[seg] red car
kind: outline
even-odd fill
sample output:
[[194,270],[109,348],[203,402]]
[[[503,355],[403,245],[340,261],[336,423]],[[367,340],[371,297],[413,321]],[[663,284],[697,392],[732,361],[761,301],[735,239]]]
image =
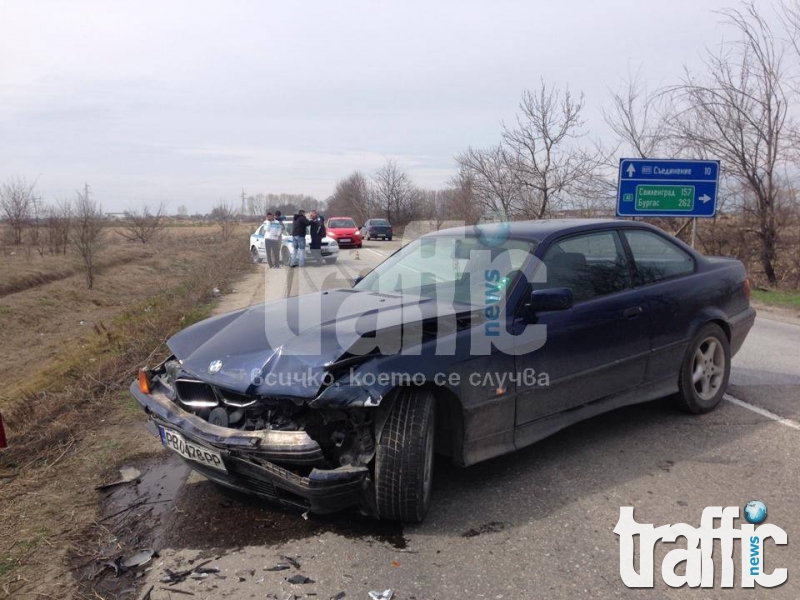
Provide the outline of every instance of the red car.
[[329,237],[335,239],[340,247],[349,247],[362,248],[362,238],[361,233],[354,220],[349,217],[331,217],[327,220],[326,227],[326,232]]

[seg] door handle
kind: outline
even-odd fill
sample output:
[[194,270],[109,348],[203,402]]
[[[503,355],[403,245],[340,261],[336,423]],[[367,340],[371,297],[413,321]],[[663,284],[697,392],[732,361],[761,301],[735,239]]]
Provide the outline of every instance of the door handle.
[[623,317],[630,319],[635,319],[644,312],[641,306],[636,306],[628,308],[623,311]]

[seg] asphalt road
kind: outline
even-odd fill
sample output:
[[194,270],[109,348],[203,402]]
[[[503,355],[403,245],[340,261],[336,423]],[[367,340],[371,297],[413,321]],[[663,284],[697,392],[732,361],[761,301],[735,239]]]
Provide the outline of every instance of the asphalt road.
[[[165,517],[164,550],[146,577],[152,600],[184,597],[160,582],[165,567],[178,570],[205,558],[222,570],[201,580],[189,579],[174,587],[202,598],[329,598],[344,590],[347,598],[367,599],[369,590],[393,589],[397,599],[611,598],[622,597],[671,598],[693,593],[698,598],[800,598],[798,471],[800,451],[800,326],[759,318],[741,353],[735,357],[728,399],[711,415],[691,416],[675,411],[667,400],[622,409],[572,427],[518,453],[460,470],[442,462],[437,465],[433,508],[424,524],[404,527],[372,521],[351,513],[324,518],[302,516],[223,491],[196,475],[191,475]],[[622,506],[633,506],[638,523],[697,525],[706,506],[741,506],[755,498],[768,505],[769,521],[788,532],[789,546],[766,545],[766,571],[787,566],[789,581],[777,589],[739,589],[740,563],[738,541],[733,554],[736,573],[734,589],[720,590],[719,542],[714,549],[716,589],[694,590],[668,588],[662,581],[659,566],[666,552],[686,543],[656,545],[655,589],[627,589],[620,579],[619,539],[613,532]],[[262,271],[241,283],[238,292],[226,298],[220,311],[289,294],[340,286],[391,253],[400,244],[373,242],[359,252],[344,250],[338,265]],[[264,570],[282,561],[282,554],[297,558],[301,568],[275,572]],[[315,582],[291,585],[286,579],[300,573]]]

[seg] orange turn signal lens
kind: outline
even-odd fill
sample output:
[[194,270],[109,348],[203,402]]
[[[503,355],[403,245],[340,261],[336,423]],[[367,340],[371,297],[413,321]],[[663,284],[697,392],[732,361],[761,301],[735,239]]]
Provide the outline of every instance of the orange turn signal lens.
[[146,394],[150,394],[151,388],[150,390],[151,382],[150,377],[148,372],[144,369],[140,369],[138,373],[138,378],[139,388],[142,393]]

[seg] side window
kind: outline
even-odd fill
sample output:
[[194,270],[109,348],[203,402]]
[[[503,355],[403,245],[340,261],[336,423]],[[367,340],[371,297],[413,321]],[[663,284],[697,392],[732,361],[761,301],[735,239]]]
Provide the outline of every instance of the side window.
[[631,250],[636,269],[636,285],[644,285],[687,274],[693,273],[695,268],[694,260],[690,255],[674,244],[660,236],[649,231],[633,230],[624,233]]
[[263,224],[258,230],[256,233],[256,235],[260,236],[264,235],[265,230],[265,226]]
[[570,289],[576,302],[625,290],[631,287],[630,278],[626,258],[618,234],[614,231],[606,231],[598,233],[586,234],[568,238],[558,242],[549,248],[543,260],[546,271],[546,284],[538,283],[533,285],[538,289],[566,287]]

